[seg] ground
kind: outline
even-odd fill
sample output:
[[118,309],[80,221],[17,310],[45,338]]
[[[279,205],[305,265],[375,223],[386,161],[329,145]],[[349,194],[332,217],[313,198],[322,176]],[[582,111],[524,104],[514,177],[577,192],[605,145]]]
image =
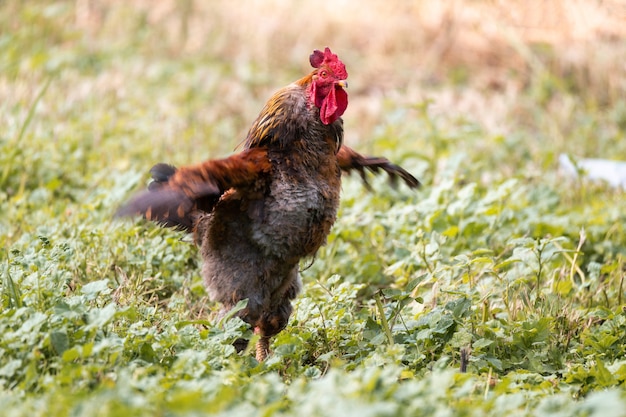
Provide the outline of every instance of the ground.
[[[626,6],[623,2],[553,1],[537,7],[481,1],[435,2],[324,2],[252,1],[242,8],[225,1],[5,1],[0,4],[0,404],[6,416],[206,415],[325,416],[503,415],[626,416],[626,244],[624,190],[562,173],[558,156],[626,160]],[[231,154],[271,92],[308,72],[308,53],[329,45],[348,66],[350,106],[345,114],[346,142],[362,152],[387,156],[422,179],[421,191],[389,187],[384,178],[372,179],[373,192],[367,191],[356,177],[344,179],[341,212],[327,245],[301,267],[305,285],[287,329],[272,342],[273,356],[260,365],[249,352],[239,356],[230,344],[240,336],[254,337],[245,324],[231,316],[218,321],[201,283],[198,252],[184,235],[136,220],[116,221],[111,215],[131,193],[145,186],[152,164],[163,161],[179,165]]]

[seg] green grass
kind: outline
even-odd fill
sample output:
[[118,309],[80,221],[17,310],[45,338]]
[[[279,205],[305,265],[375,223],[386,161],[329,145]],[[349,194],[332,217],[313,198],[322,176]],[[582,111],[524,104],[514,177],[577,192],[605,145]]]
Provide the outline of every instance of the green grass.
[[[185,36],[189,2],[174,2],[180,27],[137,7],[86,2],[102,12],[100,23],[85,27],[75,2],[6,1],[0,4],[0,386],[0,408],[6,416],[228,415],[303,416],[505,415],[622,416],[626,407],[626,215],[623,191],[559,174],[557,154],[626,159],[626,74],[611,74],[615,89],[608,95],[595,84],[560,70],[557,48],[544,48],[520,79],[525,86],[513,96],[454,77],[468,68],[441,68],[451,78],[403,91],[412,69],[397,65],[389,80],[373,80],[370,92],[364,74],[375,74],[378,56],[368,58],[366,45],[349,47],[356,35],[350,27],[336,45],[316,31],[314,45],[300,39],[289,49],[260,56],[262,40],[229,38],[232,22],[207,24],[202,48],[175,48],[178,37],[197,37],[192,20]],[[200,280],[198,252],[182,234],[139,221],[113,221],[112,214],[131,193],[145,186],[151,164],[164,160],[179,165],[229,154],[238,143],[270,92],[305,72],[309,51],[327,43],[345,60],[351,75],[351,106],[345,116],[348,142],[364,152],[385,155],[417,175],[425,185],[416,193],[402,186],[392,190],[383,177],[371,180],[376,192],[367,192],[356,177],[344,179],[341,213],[328,241],[311,265],[303,264],[304,288],[287,329],[273,340],[273,356],[259,365],[250,353],[237,355],[230,343],[252,332],[236,318],[218,322]],[[467,98],[485,100],[468,112],[461,111]],[[461,351],[470,351],[466,374],[460,372]],[[390,61],[404,63],[402,52],[390,49]],[[228,17],[230,5],[219,3],[215,12]],[[282,29],[291,35],[300,29],[291,24]],[[222,56],[226,44],[239,52]],[[265,39],[267,28],[260,26],[259,38]]]

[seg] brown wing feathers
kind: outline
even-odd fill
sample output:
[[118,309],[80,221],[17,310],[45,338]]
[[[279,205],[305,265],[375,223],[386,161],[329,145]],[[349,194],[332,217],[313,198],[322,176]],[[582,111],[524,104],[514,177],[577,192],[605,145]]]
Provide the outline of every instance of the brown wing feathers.
[[341,170],[349,173],[355,169],[359,174],[367,188],[371,188],[367,180],[365,172],[366,169],[374,173],[377,173],[382,170],[388,174],[392,186],[396,186],[398,178],[402,179],[410,188],[415,188],[420,186],[420,182],[412,175],[401,167],[394,164],[385,158],[381,157],[374,157],[364,156],[344,145],[338,150],[337,157]]
[[159,163],[150,170],[153,179],[147,190],[138,194],[117,211],[116,216],[141,215],[166,227],[173,227],[190,232],[193,228],[192,212],[199,211],[210,212],[223,193],[230,188],[259,188],[271,170],[271,165],[267,157],[266,148],[253,148],[224,159],[206,161],[200,164],[177,169],[170,165]]
[[[272,169],[265,148],[251,148],[225,159],[211,160],[195,165],[178,169],[170,165],[162,163],[156,165],[150,170],[153,181],[148,185],[148,190],[140,193],[117,211],[116,216],[141,215],[166,227],[172,227],[189,232],[193,230],[193,219],[191,214],[196,211],[210,212],[223,193],[230,188],[260,189],[263,182]],[[345,172],[357,171],[367,188],[371,188],[367,180],[366,170],[376,173],[383,171],[389,175],[392,186],[396,185],[399,178],[412,188],[420,187],[420,182],[407,171],[382,157],[371,157],[362,155],[343,144],[337,153],[337,157],[340,168]]]

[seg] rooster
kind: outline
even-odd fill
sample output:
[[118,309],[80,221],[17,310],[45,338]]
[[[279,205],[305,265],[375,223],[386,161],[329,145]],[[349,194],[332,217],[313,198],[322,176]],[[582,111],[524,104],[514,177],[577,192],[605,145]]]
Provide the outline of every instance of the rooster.
[[[256,348],[256,359],[262,361],[269,354],[269,339],[285,328],[292,311],[291,302],[301,290],[299,263],[301,259],[313,256],[324,243],[335,221],[339,204],[342,172],[357,171],[368,186],[364,170],[388,173],[394,185],[399,177],[411,188],[419,186],[419,181],[408,172],[384,158],[364,156],[343,144],[343,123],[341,117],[347,107],[347,73],[343,62],[327,47],[324,52],[316,50],[310,55],[311,73],[276,92],[266,104],[248,132],[241,152],[224,159],[209,160],[199,164],[177,168],[163,163],[155,165],[151,171],[153,180],[147,190],[136,195],[117,212],[118,216],[139,215],[167,227],[174,227],[193,234],[195,243],[199,246],[203,262],[202,275],[210,298],[222,304],[221,314],[225,314],[241,301],[247,299],[246,307],[237,313],[259,336]],[[247,341],[240,341],[234,345],[241,351],[247,345]]]

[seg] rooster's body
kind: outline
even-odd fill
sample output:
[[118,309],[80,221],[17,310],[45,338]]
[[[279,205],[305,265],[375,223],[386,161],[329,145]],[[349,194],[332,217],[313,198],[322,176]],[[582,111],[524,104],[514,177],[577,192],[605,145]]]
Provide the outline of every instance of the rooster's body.
[[238,313],[261,337],[257,350],[257,359],[265,359],[269,338],[285,328],[292,310],[291,302],[300,290],[299,263],[302,258],[313,256],[324,243],[336,218],[340,198],[341,170],[357,170],[363,175],[364,167],[373,171],[384,170],[394,179],[398,175],[412,188],[420,183],[406,171],[383,158],[367,158],[342,145],[343,131],[341,116],[347,106],[347,95],[344,90],[347,76],[343,63],[327,48],[325,52],[315,51],[311,56],[311,63],[315,69],[311,74],[280,90],[269,100],[247,135],[243,151],[225,159],[208,161],[198,165],[177,169],[160,163],[151,170],[154,181],[146,192],[139,194],[120,210],[121,215],[139,213],[166,226],[173,226],[193,233],[195,241],[201,248],[203,263],[202,274],[211,299],[221,302],[225,313],[242,300],[247,299],[247,307]]

